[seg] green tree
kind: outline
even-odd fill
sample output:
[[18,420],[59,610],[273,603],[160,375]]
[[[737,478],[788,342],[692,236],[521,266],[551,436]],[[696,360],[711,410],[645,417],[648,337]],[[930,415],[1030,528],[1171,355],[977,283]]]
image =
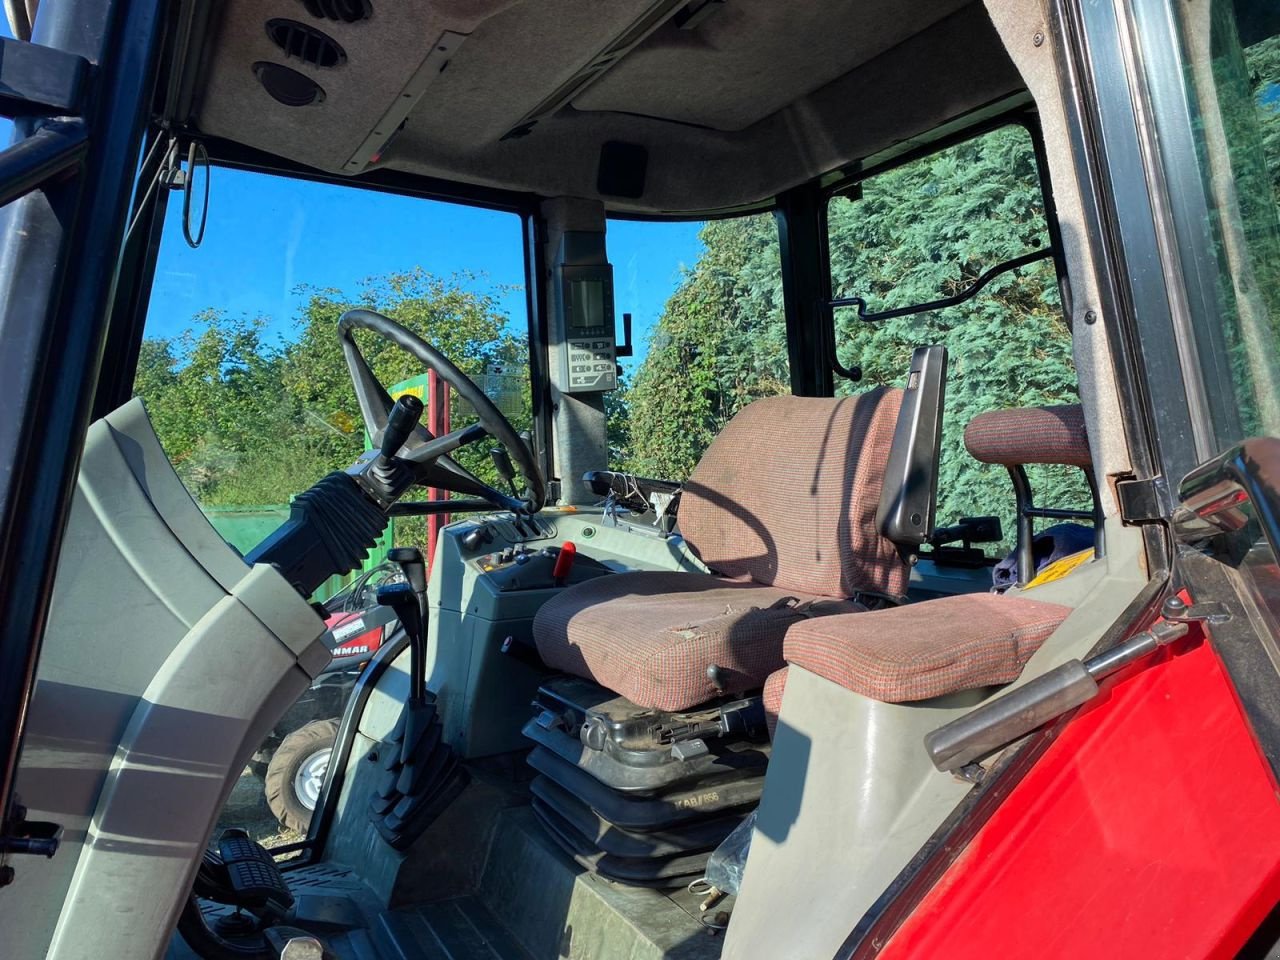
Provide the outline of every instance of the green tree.
[[733,414],[754,399],[789,392],[785,330],[776,228],[770,215],[709,222],[699,234],[706,249],[666,305],[628,395],[632,447],[625,467],[643,475],[679,479],[686,478],[706,447]]
[[1262,144],[1271,178],[1276,208],[1280,210],[1280,34],[1253,45],[1245,50],[1249,84],[1257,110],[1257,120],[1260,127]]
[[[832,278],[836,296],[862,296],[872,313],[958,295],[995,264],[1050,246],[1039,175],[1030,135],[1019,127],[1009,125],[865,180],[858,199],[834,198],[828,210]],[[948,347],[949,363],[939,480],[938,521],[945,524],[965,515],[1000,515],[1009,547],[1014,533],[1013,493],[1005,468],[976,463],[963,447],[963,429],[977,414],[992,409],[1077,402],[1078,396],[1069,329],[1062,314],[1052,262],[1044,261],[997,277],[974,298],[955,307],[870,323],[859,320],[853,308],[836,311],[836,340],[843,363],[861,366],[861,383],[840,382],[837,393],[851,393],[871,385],[901,385],[914,347],[939,343]],[[1090,499],[1080,471],[1046,466],[1030,471],[1038,501],[1055,506],[1086,506]]]
[[[834,198],[828,210],[831,271],[835,295],[863,297],[871,312],[930,301],[957,293],[998,262],[1047,246],[1048,238],[1034,152],[1026,130],[1007,127],[868,179],[854,196]],[[755,216],[709,223],[700,234],[706,249],[665,307],[629,396],[632,433],[630,470],[678,479],[685,478],[724,423],[751,399],[790,391],[777,233],[772,217]],[[997,278],[976,298],[957,308],[874,323],[860,322],[851,308],[836,311],[836,343],[843,364],[862,368],[860,382],[837,381],[841,396],[879,384],[901,385],[914,347],[943,342],[951,353],[938,503],[940,523],[964,515],[1001,515],[1009,543],[1013,529],[1013,491],[1003,469],[978,465],[965,452],[961,435],[970,418],[987,409],[1077,400],[1069,331],[1061,314],[1053,265],[1042,263]],[[1038,497],[1056,505],[1086,505],[1089,497],[1078,471],[1047,467],[1032,473]]]
[[[388,315],[437,347],[471,377],[481,377],[490,363],[501,361],[518,369],[527,365],[527,348],[498,304],[503,288],[485,289],[472,274],[443,278],[418,270],[370,280],[352,297],[335,290],[308,290],[290,336],[277,346],[263,341],[266,319],[233,319],[212,310],[201,313],[181,336],[144,340],[134,392],[144,398],[157,433],[187,486],[205,506],[262,505],[285,502],[327,473],[351,463],[364,448],[363,425],[336,334],[337,317],[352,307],[368,307]],[[420,362],[380,338],[358,332],[357,340],[375,374],[388,386],[423,372]],[[457,459],[487,482],[499,482],[487,452],[493,444],[482,442],[460,451]],[[473,410],[454,394],[450,413],[455,428],[475,419]],[[519,430],[530,425],[528,389],[523,406],[511,419]],[[420,535],[419,524],[408,524],[406,536]]]
[[1236,25],[1229,4],[1214,4],[1211,37],[1212,66],[1207,75],[1195,78],[1194,87],[1201,97],[1204,114],[1198,126],[1206,188],[1210,198],[1210,222],[1219,258],[1218,293],[1222,309],[1222,333],[1231,363],[1240,431],[1247,436],[1280,431],[1280,369],[1274,356],[1280,326],[1280,36],[1272,37],[1240,52]]

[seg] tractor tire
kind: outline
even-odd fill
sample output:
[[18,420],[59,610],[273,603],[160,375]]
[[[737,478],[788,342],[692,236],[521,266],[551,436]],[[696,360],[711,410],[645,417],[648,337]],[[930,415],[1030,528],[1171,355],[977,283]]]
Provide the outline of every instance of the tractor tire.
[[272,812],[286,829],[303,833],[307,831],[335,742],[340,721],[335,719],[311,721],[285,737],[271,759],[264,778],[266,800]]

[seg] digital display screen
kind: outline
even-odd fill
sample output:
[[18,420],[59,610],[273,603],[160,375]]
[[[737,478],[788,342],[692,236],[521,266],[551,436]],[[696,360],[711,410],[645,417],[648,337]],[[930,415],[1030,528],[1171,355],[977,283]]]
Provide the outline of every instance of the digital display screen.
[[567,320],[570,331],[605,327],[605,282],[600,279],[569,280],[568,315]]

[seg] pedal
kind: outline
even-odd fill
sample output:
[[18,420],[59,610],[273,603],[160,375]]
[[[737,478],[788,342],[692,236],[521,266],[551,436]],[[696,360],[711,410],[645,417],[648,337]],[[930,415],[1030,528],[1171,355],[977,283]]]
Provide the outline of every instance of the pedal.
[[281,960],[336,960],[335,955],[329,951],[321,940],[303,930],[291,927],[277,926],[268,929],[264,935],[272,951],[278,955]]
[[252,840],[244,830],[237,828],[227,828],[219,838],[218,849],[238,904],[250,908],[271,907],[283,912],[293,905],[293,897],[272,855],[260,844]]

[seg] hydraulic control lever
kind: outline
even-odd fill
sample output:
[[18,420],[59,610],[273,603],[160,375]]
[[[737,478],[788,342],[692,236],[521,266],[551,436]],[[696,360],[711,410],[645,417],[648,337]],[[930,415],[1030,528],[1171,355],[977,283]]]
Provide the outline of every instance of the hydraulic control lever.
[[378,602],[393,607],[410,641],[410,681],[409,700],[423,702],[426,693],[425,678],[427,616],[426,592],[427,588],[426,567],[422,552],[416,547],[399,547],[388,551],[388,559],[399,565],[405,577],[405,582],[385,585],[378,589]]
[[515,481],[516,473],[514,466],[506,449],[500,445],[491,450],[491,458],[500,477],[505,481],[514,497],[519,498],[520,494]]

